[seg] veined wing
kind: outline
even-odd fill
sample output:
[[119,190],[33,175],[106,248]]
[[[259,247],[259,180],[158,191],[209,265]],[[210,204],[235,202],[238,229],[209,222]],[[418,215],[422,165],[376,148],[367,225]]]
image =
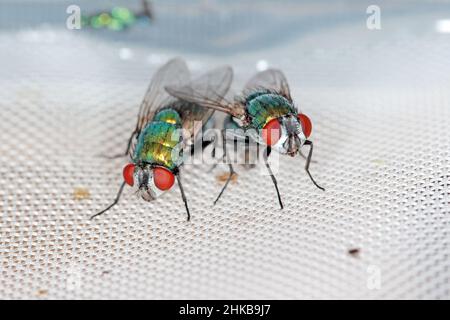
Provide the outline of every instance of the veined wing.
[[275,92],[283,96],[287,99],[292,102],[289,86],[285,76],[280,70],[276,69],[269,69],[258,73],[251,78],[247,83],[244,89],[244,93],[250,93],[256,90],[267,89]]
[[210,119],[213,114],[215,110],[214,109],[206,108],[194,103],[181,100],[179,100],[170,106],[170,108],[175,109],[179,113],[182,120],[183,137],[184,145],[189,145],[193,144],[198,133],[205,123]]
[[182,85],[188,83],[190,79],[190,74],[186,64],[181,58],[176,58],[169,61],[159,69],[153,77],[141,104],[138,116],[137,129],[138,134],[148,122],[152,120],[157,110],[166,106],[174,100],[176,100],[165,91],[164,87],[168,85]]
[[212,70],[191,82],[186,85],[180,86],[166,86],[166,90],[173,96],[185,101],[199,105],[203,107],[232,114],[234,116],[238,116],[244,114],[244,109],[240,106],[236,106],[229,102],[224,98],[231,84],[233,73],[231,67],[227,66]]

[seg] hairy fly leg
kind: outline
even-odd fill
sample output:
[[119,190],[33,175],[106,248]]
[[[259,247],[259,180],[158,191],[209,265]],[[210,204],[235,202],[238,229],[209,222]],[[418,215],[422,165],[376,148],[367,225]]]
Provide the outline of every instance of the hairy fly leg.
[[179,171],[176,175],[178,183],[179,188],[181,193],[182,199],[185,205],[187,216],[187,221],[190,221],[190,213],[188,205],[186,196],[185,195],[183,186],[182,186],[180,173]]
[[280,205],[280,209],[282,209],[284,208],[281,197],[278,187],[276,178],[273,173],[270,167],[268,160],[268,158],[272,150],[270,146],[268,146],[265,151],[263,157],[264,155],[264,158],[265,164],[276,190],[278,199]]
[[313,150],[313,145],[312,141],[306,140],[304,144],[310,146],[309,152],[307,158],[305,166],[305,170],[313,183],[315,186],[323,191],[325,191],[325,189],[317,184],[313,178],[309,170],[309,168],[311,161]]
[[228,160],[227,149],[226,143],[227,139],[226,135],[228,130],[224,129],[223,131],[222,129],[222,140],[223,152],[222,161],[224,162],[228,162],[229,170],[229,174],[227,179],[221,191],[217,197],[214,202],[214,206],[216,204],[224,192],[232,178],[233,175],[236,174],[232,165]]
[[97,216],[101,215],[102,214],[110,209],[118,203],[120,199],[122,193],[125,185],[126,183],[127,182],[123,181],[120,187],[115,199],[112,204],[111,203],[108,207],[101,211],[90,217],[90,221],[91,220]]
[[108,155],[99,155],[102,157],[108,159],[115,159],[125,157],[130,154],[130,151],[132,147],[133,139],[136,137],[138,137],[139,133],[137,130],[133,131],[133,132],[128,140],[127,146],[125,152],[110,156]]

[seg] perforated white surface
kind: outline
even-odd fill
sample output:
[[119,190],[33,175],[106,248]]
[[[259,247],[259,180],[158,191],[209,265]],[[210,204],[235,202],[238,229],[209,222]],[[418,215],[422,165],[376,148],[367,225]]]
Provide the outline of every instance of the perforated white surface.
[[[120,183],[122,166],[127,159],[107,160],[97,155],[121,152],[133,127],[138,107],[152,74],[161,63],[180,53],[106,41],[100,38],[45,27],[0,33],[0,173],[1,233],[0,298],[101,298],[189,299],[238,298],[440,298],[449,299],[449,271],[450,69],[448,58],[450,35],[436,34],[432,23],[439,15],[385,18],[382,31],[367,31],[363,10],[362,20],[311,33],[272,48],[221,56],[188,54],[184,56],[195,73],[227,62],[235,68],[235,92],[255,71],[259,59],[284,70],[291,85],[292,93],[300,108],[313,119],[314,162],[310,168],[316,180],[327,189],[323,193],[311,184],[303,169],[304,159],[283,158],[277,177],[286,209],[280,211],[270,178],[240,169],[238,178],[215,207],[211,205],[221,187],[215,176],[227,171],[223,166],[208,174],[208,166],[185,166],[184,182],[192,214],[191,222],[186,222],[183,204],[176,188],[153,203],[145,203],[126,189],[119,205],[95,221],[89,221],[89,216],[108,205],[114,198]],[[359,258],[348,255],[348,249],[360,248]],[[90,195],[73,195],[80,188]]]

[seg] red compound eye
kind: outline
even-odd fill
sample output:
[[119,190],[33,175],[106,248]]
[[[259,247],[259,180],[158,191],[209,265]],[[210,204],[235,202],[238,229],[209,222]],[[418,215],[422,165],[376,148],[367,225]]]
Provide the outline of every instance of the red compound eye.
[[310,119],[304,114],[298,114],[298,118],[302,126],[303,133],[304,133],[306,137],[309,137],[312,131],[312,124]]
[[269,145],[273,145],[277,143],[281,136],[281,127],[279,122],[278,119],[272,119],[265,125],[262,131],[262,137],[268,146]]
[[123,170],[123,177],[125,181],[128,185],[133,186],[134,184],[134,176],[135,164],[131,163],[125,166]]
[[161,167],[155,167],[153,170],[153,176],[154,182],[157,188],[164,191],[169,189],[173,186],[175,178],[172,172],[165,168]]

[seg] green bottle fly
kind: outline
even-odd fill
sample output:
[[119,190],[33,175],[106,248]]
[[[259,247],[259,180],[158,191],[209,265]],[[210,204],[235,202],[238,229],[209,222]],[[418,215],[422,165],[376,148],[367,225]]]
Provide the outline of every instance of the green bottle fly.
[[[228,67],[212,70],[196,80],[190,81],[189,71],[185,62],[180,59],[172,59],[159,69],[154,76],[141,104],[136,127],[129,139],[125,155],[131,155],[131,162],[126,165],[123,170],[123,182],[113,203],[90,218],[92,218],[102,214],[117,204],[119,200],[125,185],[136,187],[136,192],[143,200],[152,201],[173,187],[176,178],[185,206],[188,220],[191,218],[185,194],[181,183],[180,168],[183,163],[183,154],[187,151],[191,151],[199,132],[211,117],[214,111],[194,103],[171,96],[165,89],[170,86],[180,86],[188,84],[195,87],[207,88],[210,101],[221,100],[228,90],[232,79],[232,69]],[[210,141],[203,142],[201,147],[206,147]]]

